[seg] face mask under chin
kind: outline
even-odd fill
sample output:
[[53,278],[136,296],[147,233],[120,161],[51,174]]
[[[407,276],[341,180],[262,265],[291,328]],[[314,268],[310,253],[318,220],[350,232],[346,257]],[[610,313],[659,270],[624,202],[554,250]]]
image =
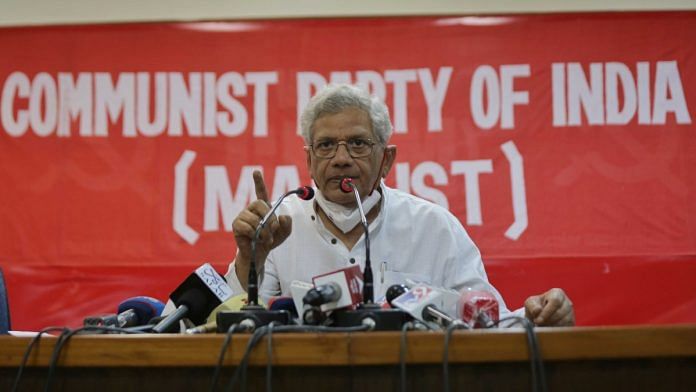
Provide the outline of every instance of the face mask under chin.
[[[330,201],[325,198],[322,192],[318,190],[315,197],[316,202],[326,215],[330,221],[344,233],[348,233],[360,223],[360,213],[357,205],[349,207],[336,203]],[[381,198],[381,193],[376,191],[362,200],[364,213],[367,215],[379,202]]]

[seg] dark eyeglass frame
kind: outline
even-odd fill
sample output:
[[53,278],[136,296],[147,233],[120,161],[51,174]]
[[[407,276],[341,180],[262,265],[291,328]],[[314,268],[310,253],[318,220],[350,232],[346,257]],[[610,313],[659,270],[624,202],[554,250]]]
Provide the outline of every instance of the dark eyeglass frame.
[[[373,148],[377,143],[369,138],[357,137],[339,141],[331,139],[328,139],[316,141],[309,145],[304,146],[312,150],[314,155],[318,158],[323,159],[331,159],[335,157],[340,145],[345,145],[347,151],[352,158],[362,158],[370,156],[373,150]],[[362,141],[367,146],[366,151],[357,153],[352,150],[350,142]],[[333,148],[324,152],[316,153],[319,151],[317,145],[323,143],[333,143]]]

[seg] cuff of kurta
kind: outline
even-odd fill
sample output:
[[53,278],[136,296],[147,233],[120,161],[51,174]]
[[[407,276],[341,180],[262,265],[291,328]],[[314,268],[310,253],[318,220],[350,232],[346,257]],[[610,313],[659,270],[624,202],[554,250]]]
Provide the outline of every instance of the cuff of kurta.
[[227,273],[225,274],[225,278],[229,287],[232,289],[234,296],[246,293],[238,279],[235,269],[235,260],[229,264]]
[[[511,311],[504,313],[501,312],[500,317],[502,319],[510,318],[512,317],[525,318],[525,309],[526,308],[522,307],[515,310],[516,311]],[[521,321],[514,319],[510,319],[501,322],[499,326],[503,328],[516,327],[522,327],[523,325]]]
[[[232,290],[234,295],[245,294],[246,292],[239,281],[236,273],[235,266],[236,260],[235,260],[229,264],[228,270],[225,276],[228,285]],[[259,272],[259,287],[262,284],[264,275],[264,270],[263,266]]]

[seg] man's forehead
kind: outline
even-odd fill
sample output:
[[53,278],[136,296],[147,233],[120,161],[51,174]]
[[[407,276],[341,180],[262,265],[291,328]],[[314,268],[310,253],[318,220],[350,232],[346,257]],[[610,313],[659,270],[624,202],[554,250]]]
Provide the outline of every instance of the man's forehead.
[[320,116],[316,119],[312,127],[313,139],[322,138],[332,138],[342,136],[351,136],[374,137],[373,133],[371,121],[368,113],[359,108],[350,107],[336,113],[327,113]]

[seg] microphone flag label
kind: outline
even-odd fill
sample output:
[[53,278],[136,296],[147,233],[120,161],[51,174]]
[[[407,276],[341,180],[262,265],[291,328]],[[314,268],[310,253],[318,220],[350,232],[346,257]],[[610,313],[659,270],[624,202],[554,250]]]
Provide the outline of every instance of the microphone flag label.
[[217,297],[222,302],[224,302],[231,298],[233,294],[231,289],[224,279],[221,277],[209,263],[206,263],[195,270],[195,273]]
[[430,303],[435,304],[435,300],[441,295],[436,290],[424,285],[418,285],[395,299],[392,304],[408,312],[414,312],[418,313],[419,309]]

